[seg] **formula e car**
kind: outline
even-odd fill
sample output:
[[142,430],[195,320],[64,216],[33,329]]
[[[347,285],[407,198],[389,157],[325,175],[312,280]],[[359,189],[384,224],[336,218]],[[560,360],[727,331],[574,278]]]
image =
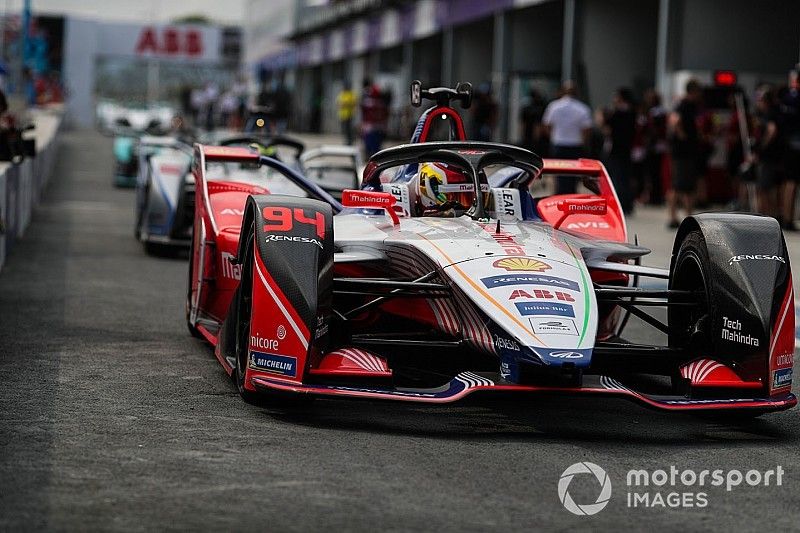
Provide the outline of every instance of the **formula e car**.
[[138,141],[139,169],[136,185],[136,198],[135,237],[142,242],[147,253],[159,252],[165,247],[190,247],[194,212],[194,179],[191,173],[191,165],[193,150],[191,145],[175,137],[157,136],[144,136]]
[[[790,391],[794,344],[794,310],[788,257],[780,229],[773,219],[746,215],[708,214],[687,218],[678,233],[669,270],[636,265],[648,249],[628,243],[623,215],[607,174],[598,162],[544,161],[524,149],[492,143],[453,142],[409,145],[384,150],[372,158],[364,174],[365,191],[346,191],[341,204],[285,164],[240,148],[196,147],[197,208],[187,303],[188,329],[215,345],[215,355],[249,401],[266,392],[430,402],[454,401],[476,391],[493,391],[617,395],[667,410],[747,410],[752,414],[789,408],[797,403]],[[267,194],[261,185],[221,180],[214,165],[258,165],[284,177],[306,192],[307,198]],[[527,186],[544,172],[573,172],[591,183],[594,193],[531,198]],[[669,335],[667,345],[633,345],[618,335],[629,312]],[[489,176],[495,166],[519,170],[500,187],[490,187]],[[648,290],[631,283],[642,276],[669,279],[668,289]],[[399,181],[395,168],[418,163],[415,181]],[[668,307],[666,324],[643,310],[655,304]],[[562,229],[566,221],[588,230],[596,221],[603,234]],[[433,187],[432,174],[443,180]]]
[[[618,396],[664,410],[755,415],[790,408],[798,403],[791,391],[794,343],[794,304],[789,261],[782,233],[775,219],[741,214],[703,214],[687,218],[677,232],[670,268],[643,267],[639,260],[650,250],[629,242],[625,218],[604,165],[592,160],[544,160],[521,147],[459,140],[410,144],[384,150],[371,158],[365,170],[361,190],[344,191],[341,203],[286,164],[242,148],[195,146],[196,215],[186,308],[189,331],[214,345],[214,353],[247,401],[259,401],[277,394],[298,398],[327,396],[438,403],[455,401],[476,392]],[[307,197],[268,194],[263,184],[226,181],[218,166],[254,165],[301,188]],[[531,184],[553,174],[578,180],[584,190],[575,194],[531,196]],[[622,335],[631,314],[668,337],[663,344],[631,343]],[[651,289],[638,283],[643,277],[667,280],[666,288]],[[666,322],[646,311],[656,305],[666,309]],[[443,120],[438,113],[423,115],[422,121]],[[459,131],[460,119],[449,117],[446,123]],[[417,133],[430,133],[431,125],[421,124]]]
[[113,153],[115,162],[114,185],[118,187],[135,187],[139,170],[139,146],[140,138],[145,135],[158,136],[163,134],[163,124],[158,119],[153,119],[141,129],[134,127],[126,117],[120,117],[115,124],[113,144]]

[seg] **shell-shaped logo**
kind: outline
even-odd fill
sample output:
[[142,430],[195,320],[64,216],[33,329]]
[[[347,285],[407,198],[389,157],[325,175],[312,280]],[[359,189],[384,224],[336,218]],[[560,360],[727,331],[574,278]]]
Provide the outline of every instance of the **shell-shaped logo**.
[[543,272],[552,268],[551,266],[542,261],[536,259],[525,257],[508,257],[497,260],[493,264],[494,267],[502,268],[507,271],[534,272]]

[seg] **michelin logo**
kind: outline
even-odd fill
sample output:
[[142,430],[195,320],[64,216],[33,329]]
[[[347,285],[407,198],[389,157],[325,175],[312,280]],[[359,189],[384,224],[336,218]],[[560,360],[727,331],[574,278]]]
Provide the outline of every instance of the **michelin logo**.
[[789,387],[792,383],[793,368],[788,368],[786,369],[778,370],[773,373],[773,388],[777,389],[778,388]]
[[297,373],[297,359],[294,357],[251,351],[250,358],[250,368],[261,371],[273,373],[289,377],[296,377]]

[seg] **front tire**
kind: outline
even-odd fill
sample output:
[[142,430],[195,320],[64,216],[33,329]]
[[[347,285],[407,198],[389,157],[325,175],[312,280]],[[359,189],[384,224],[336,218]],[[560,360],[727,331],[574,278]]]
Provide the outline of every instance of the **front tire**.
[[237,307],[237,314],[235,323],[236,363],[233,374],[233,378],[240,396],[246,403],[260,407],[275,407],[285,409],[296,409],[308,406],[313,401],[313,397],[306,395],[259,392],[252,391],[245,388],[246,373],[249,363],[250,329],[252,310],[254,248],[253,244],[254,234],[254,228],[252,228],[245,234],[249,236],[245,252],[240,284],[236,291]]

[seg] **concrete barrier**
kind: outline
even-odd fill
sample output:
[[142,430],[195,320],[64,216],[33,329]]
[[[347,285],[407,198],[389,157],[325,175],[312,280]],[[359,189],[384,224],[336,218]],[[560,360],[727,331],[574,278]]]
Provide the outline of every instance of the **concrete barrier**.
[[57,150],[58,136],[62,121],[62,110],[55,109],[37,109],[30,112],[35,125],[34,136],[36,140],[37,154],[35,158],[26,158],[21,164],[0,163],[0,271],[18,239],[22,238],[31,220],[33,209],[41,197],[42,192],[52,174]]

